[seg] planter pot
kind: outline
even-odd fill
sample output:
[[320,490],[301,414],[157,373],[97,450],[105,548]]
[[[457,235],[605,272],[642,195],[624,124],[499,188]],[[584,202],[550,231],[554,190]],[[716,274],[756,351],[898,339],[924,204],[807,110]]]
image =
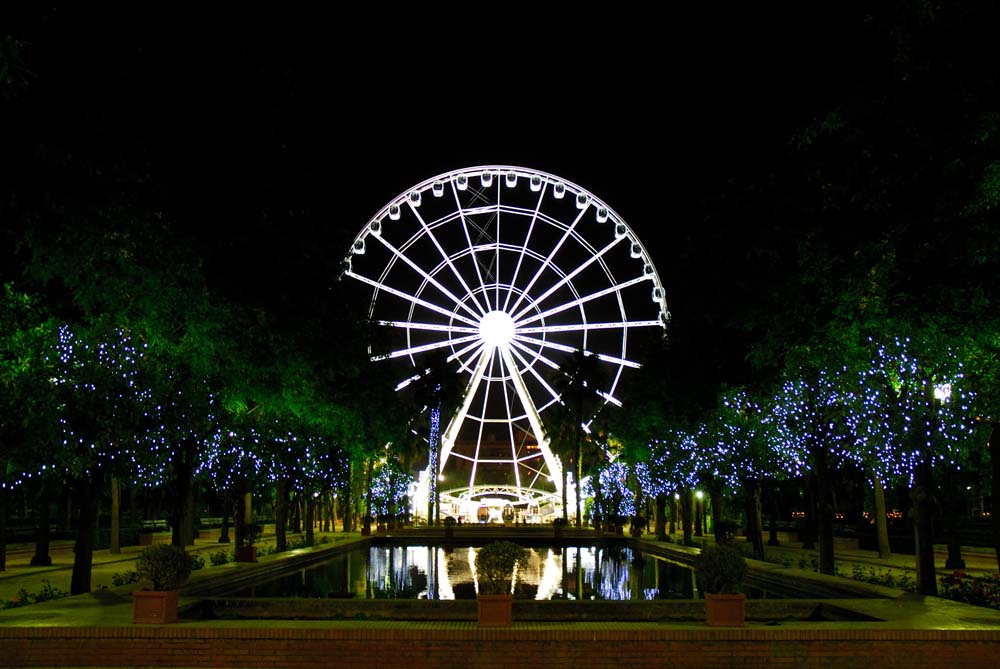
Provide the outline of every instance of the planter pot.
[[707,623],[711,626],[743,627],[745,618],[744,614],[745,594],[717,594],[705,593]]
[[235,562],[256,562],[256,546],[245,546],[241,547],[237,546],[235,552]]
[[177,615],[179,590],[160,591],[142,590],[133,591],[133,622],[139,624],[164,624],[177,622]]
[[482,627],[512,627],[512,605],[513,599],[512,595],[477,595],[478,625]]

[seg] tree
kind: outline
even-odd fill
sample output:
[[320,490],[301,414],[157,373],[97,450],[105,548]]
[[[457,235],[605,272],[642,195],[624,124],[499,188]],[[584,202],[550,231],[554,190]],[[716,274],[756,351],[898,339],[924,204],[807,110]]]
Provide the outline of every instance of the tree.
[[6,499],[11,490],[31,478],[44,479],[52,462],[52,450],[58,432],[50,378],[46,374],[46,366],[43,362],[48,346],[54,337],[55,323],[37,299],[16,289],[12,283],[6,283],[0,296],[0,572],[6,567]]
[[787,469],[799,475],[808,473],[816,486],[816,505],[808,513],[816,513],[819,530],[820,573],[833,574],[835,569],[833,540],[834,532],[834,515],[833,492],[831,488],[831,469],[839,463],[839,446],[844,437],[845,429],[842,413],[841,370],[826,368],[816,360],[810,367],[793,368],[774,396],[772,407],[779,454]]
[[440,503],[438,485],[438,479],[441,473],[441,466],[439,461],[442,432],[447,423],[443,426],[442,421],[448,418],[449,414],[457,409],[463,399],[467,389],[462,376],[454,372],[446,354],[430,355],[426,360],[423,373],[411,384],[415,403],[419,409],[416,415],[416,423],[419,427],[418,434],[427,434],[428,452],[428,523],[432,525],[439,523]]
[[563,518],[568,519],[567,490],[569,486],[569,472],[572,466],[576,487],[576,526],[580,528],[582,521],[581,499],[583,495],[581,486],[584,470],[584,449],[590,424],[607,401],[598,393],[604,382],[604,373],[596,356],[578,349],[573,354],[556,389],[559,394],[559,402],[548,409],[544,426],[552,448],[560,457],[563,462],[564,483],[563,488]]
[[[726,389],[720,396],[719,407],[713,418],[715,428],[709,432],[715,436],[710,457],[715,464],[715,478],[735,480],[742,487],[747,521],[746,535],[756,557],[761,560],[764,554],[763,533],[761,518],[761,503],[762,481],[774,478],[779,470],[775,434],[766,409],[758,402],[752,399],[744,388]],[[716,539],[721,539],[717,532]]]

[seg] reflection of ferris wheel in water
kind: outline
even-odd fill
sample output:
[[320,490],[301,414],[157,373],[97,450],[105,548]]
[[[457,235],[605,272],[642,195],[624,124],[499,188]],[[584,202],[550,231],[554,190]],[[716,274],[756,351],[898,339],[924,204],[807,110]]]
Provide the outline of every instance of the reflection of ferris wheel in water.
[[[561,464],[549,449],[543,426],[545,410],[560,401],[558,387],[573,353],[581,350],[602,362],[604,387],[593,389],[606,403],[620,404],[615,394],[624,370],[640,366],[629,358],[629,337],[636,328],[664,328],[669,318],[662,285],[646,249],[616,212],[586,190],[549,174],[517,167],[493,166],[464,169],[443,174],[421,183],[384,206],[355,239],[343,273],[374,289],[369,315],[372,322],[390,329],[392,349],[373,357],[408,359],[416,371],[398,385],[400,389],[425,373],[423,357],[444,351],[468,378],[468,390],[442,437],[439,473],[443,498],[467,503],[503,499],[534,507],[558,500],[562,485]],[[415,500],[419,509],[427,494],[426,475]]]

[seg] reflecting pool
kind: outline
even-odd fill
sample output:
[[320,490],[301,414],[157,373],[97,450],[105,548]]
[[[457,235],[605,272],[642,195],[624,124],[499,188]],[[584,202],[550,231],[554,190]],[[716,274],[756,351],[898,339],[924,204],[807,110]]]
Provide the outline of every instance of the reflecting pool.
[[[369,599],[474,599],[478,590],[474,565],[479,546],[393,545],[385,544],[362,548],[335,556],[329,560],[238,592],[234,596],[316,598],[351,597]],[[629,601],[659,599],[691,599],[698,596],[692,570],[684,566],[641,553],[623,545],[529,547],[530,561],[518,568],[513,587],[513,595],[519,599],[572,599]]]

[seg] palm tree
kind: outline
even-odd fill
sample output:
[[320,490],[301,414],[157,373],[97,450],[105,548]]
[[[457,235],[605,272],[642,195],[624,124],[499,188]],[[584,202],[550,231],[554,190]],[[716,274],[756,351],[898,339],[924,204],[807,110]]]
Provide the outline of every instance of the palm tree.
[[[582,526],[580,483],[583,473],[583,447],[586,439],[584,427],[603,407],[604,400],[597,390],[602,387],[604,374],[595,355],[578,349],[572,355],[568,366],[564,368],[564,375],[557,387],[561,402],[550,409],[545,423],[546,435],[563,462],[569,462],[573,465],[575,481],[577,487],[576,502],[576,527]],[[564,466],[563,505],[563,518],[568,519],[567,491],[569,478],[569,468]]]
[[436,524],[439,520],[439,493],[437,483],[439,471],[440,437],[442,429],[442,420],[460,404],[467,389],[462,376],[455,372],[445,353],[439,353],[428,357],[424,374],[412,384],[414,391],[414,399],[419,408],[418,420],[425,416],[427,421],[420,431],[426,431],[428,437],[429,455],[428,524]]

